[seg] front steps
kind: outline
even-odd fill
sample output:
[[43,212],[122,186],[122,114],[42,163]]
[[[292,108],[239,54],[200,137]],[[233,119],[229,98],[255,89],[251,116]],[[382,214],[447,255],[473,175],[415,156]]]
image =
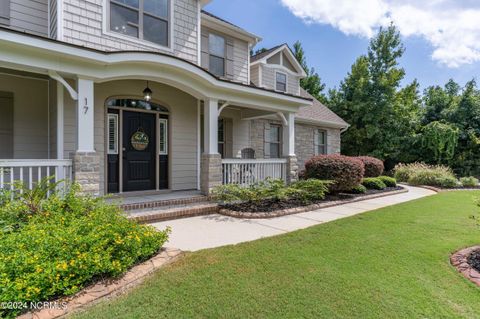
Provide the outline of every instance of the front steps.
[[131,204],[125,204],[120,206],[128,214],[128,218],[136,221],[140,223],[151,223],[182,218],[213,214],[217,213],[219,209],[217,204],[209,201],[208,197],[201,196],[178,199],[153,201]]

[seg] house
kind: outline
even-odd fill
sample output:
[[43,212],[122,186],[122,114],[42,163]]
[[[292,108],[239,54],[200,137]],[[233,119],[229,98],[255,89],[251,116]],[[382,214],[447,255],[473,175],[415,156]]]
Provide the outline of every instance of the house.
[[14,180],[21,180],[30,187],[43,176],[54,176],[57,180],[72,178],[81,185],[83,192],[94,194],[172,191],[198,189],[207,194],[214,186],[224,183],[250,183],[270,177],[294,180],[307,159],[315,154],[340,152],[340,135],[349,125],[299,87],[299,80],[306,75],[287,45],[282,45],[250,58],[250,51],[261,39],[257,36],[203,10],[207,0],[1,0],[0,9],[0,189]]

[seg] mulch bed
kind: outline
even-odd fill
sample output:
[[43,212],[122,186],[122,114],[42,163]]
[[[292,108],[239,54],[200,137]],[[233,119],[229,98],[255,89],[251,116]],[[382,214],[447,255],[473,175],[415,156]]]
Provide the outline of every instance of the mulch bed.
[[480,287],[480,246],[468,247],[470,248],[463,249],[453,254],[450,258],[451,264],[465,277]]
[[340,205],[348,203],[403,193],[409,192],[408,190],[402,187],[396,187],[383,190],[371,190],[364,194],[346,194],[342,193],[335,195],[329,195],[323,200],[313,203],[306,204],[298,201],[275,201],[271,200],[265,201],[258,205],[250,203],[246,203],[228,204],[220,205],[219,213],[231,217],[252,219],[271,218],[294,214]]
[[240,212],[248,212],[257,213],[273,212],[286,209],[299,207],[328,202],[334,202],[356,198],[359,198],[374,194],[380,194],[403,189],[402,187],[393,187],[382,190],[368,190],[367,193],[361,194],[355,194],[341,193],[333,195],[327,195],[325,199],[318,201],[305,203],[298,200],[278,200],[268,199],[258,203],[249,202],[229,204],[221,204],[219,208]]

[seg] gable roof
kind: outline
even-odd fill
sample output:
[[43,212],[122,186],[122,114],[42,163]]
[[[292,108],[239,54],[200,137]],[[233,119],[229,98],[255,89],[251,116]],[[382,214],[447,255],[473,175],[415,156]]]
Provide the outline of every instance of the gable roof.
[[201,10],[202,16],[202,25],[205,25],[214,29],[218,29],[221,33],[222,31],[232,36],[240,38],[254,45],[255,45],[262,40],[261,37],[251,33],[240,27],[203,9]]
[[300,96],[313,99],[313,102],[311,106],[302,107],[299,111],[296,116],[297,121],[302,122],[317,122],[327,126],[331,126],[341,128],[348,128],[350,125],[326,106],[324,105],[305,90],[302,87],[300,90]]
[[296,69],[299,74],[303,77],[307,76],[306,72],[297,60],[294,54],[288,45],[288,44],[284,43],[284,44],[279,45],[259,54],[255,55],[250,58],[251,65],[254,65],[258,63],[267,63],[267,59],[275,55],[280,52],[284,52],[286,56],[289,61]]

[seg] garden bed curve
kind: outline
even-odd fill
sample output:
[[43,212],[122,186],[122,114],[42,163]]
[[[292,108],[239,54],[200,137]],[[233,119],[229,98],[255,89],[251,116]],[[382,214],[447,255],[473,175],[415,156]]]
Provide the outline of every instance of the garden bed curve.
[[450,260],[451,264],[466,278],[474,283],[478,286],[480,286],[480,273],[468,263],[468,258],[472,252],[477,251],[475,250],[480,250],[480,246],[475,246],[467,248],[458,251],[451,255]]
[[222,208],[219,210],[219,214],[227,216],[236,218],[249,219],[266,219],[301,213],[312,211],[324,208],[332,207],[340,205],[345,204],[389,196],[398,194],[407,193],[408,189],[401,187],[401,189],[385,192],[355,197],[354,198],[322,202],[306,206],[302,206],[291,208],[279,210],[271,212],[243,212]]

